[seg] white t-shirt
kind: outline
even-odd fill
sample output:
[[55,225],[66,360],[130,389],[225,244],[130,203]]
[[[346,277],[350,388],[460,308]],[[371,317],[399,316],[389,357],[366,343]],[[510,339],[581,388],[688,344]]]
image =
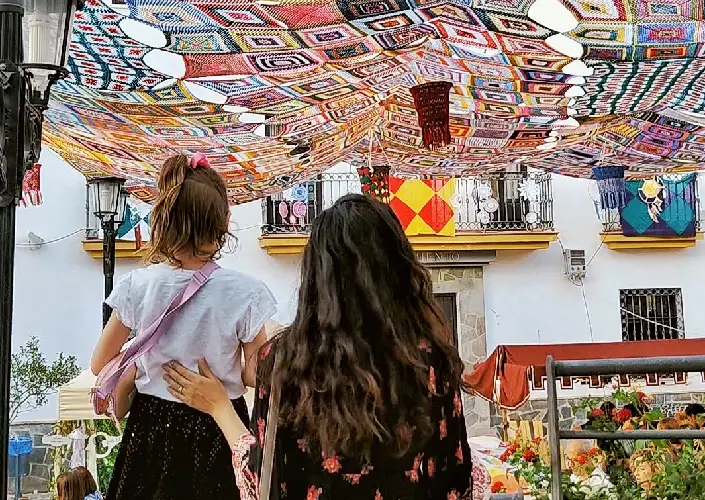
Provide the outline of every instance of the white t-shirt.
[[[173,360],[196,372],[198,360],[206,359],[215,374],[223,383],[231,399],[240,398],[246,391],[241,379],[241,355],[240,344],[252,342],[267,320],[277,312],[276,301],[266,285],[252,277],[229,269],[221,268],[214,271],[207,282],[177,313],[170,327],[151,350],[138,361],[136,385],[138,392],[172,401],[176,399],[168,393],[163,377],[163,364]],[[123,324],[139,333],[150,326],[164,311],[176,295],[187,286],[195,271],[180,269],[162,263],[133,271],[120,280],[106,302],[113,309]]]

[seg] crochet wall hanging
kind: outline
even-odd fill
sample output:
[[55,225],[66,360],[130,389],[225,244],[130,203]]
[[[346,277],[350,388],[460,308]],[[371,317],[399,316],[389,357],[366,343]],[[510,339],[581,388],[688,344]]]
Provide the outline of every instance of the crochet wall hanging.
[[693,173],[683,176],[673,176],[657,177],[641,180],[626,180],[626,204],[621,212],[622,231],[625,236],[653,236],[694,237],[696,232],[697,205],[696,200],[695,184],[697,178]]
[[448,82],[431,82],[425,84],[414,86],[410,90],[418,117],[418,123],[421,128],[422,144],[429,149],[437,149],[451,143],[451,137],[449,119],[449,94],[452,84]]
[[383,166],[364,166],[357,169],[360,180],[362,193],[383,202],[387,203],[390,197],[389,186],[389,177],[390,167],[385,165]]
[[410,236],[425,235],[455,236],[455,211],[453,207],[452,199],[456,192],[456,179],[405,179],[389,176],[390,199],[389,204],[399,219],[406,234]]
[[[303,182],[340,161],[391,166],[393,175],[404,177],[474,175],[500,169],[519,159],[529,166],[573,176],[591,177],[599,151],[610,150],[610,159],[602,158],[604,166],[620,165],[639,174],[701,169],[705,163],[705,128],[691,113],[705,109],[701,73],[705,31],[702,6],[694,0],[456,0],[289,0],[285,1],[159,0],[126,0],[124,6],[89,0],[77,15],[69,58],[70,78],[54,87],[51,109],[46,112],[46,143],[85,176],[114,175],[125,177],[133,195],[145,201],[153,200],[157,170],[168,154],[203,152],[226,181],[231,203],[247,202]],[[439,87],[423,103],[419,90]]]

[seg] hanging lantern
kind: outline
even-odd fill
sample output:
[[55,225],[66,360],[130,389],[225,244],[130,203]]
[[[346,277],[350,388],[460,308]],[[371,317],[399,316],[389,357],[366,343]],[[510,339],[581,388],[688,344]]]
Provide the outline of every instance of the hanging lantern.
[[425,147],[432,150],[450,144],[451,138],[449,122],[449,95],[452,84],[448,82],[432,82],[412,87],[410,91],[414,99],[415,108],[418,114],[418,122],[422,130],[422,139]]

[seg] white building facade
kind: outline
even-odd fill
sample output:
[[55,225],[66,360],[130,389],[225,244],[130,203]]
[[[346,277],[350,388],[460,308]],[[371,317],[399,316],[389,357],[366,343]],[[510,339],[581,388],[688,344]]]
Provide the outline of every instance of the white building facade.
[[[699,303],[705,295],[705,242],[691,242],[689,248],[614,250],[601,232],[602,226],[596,212],[592,182],[553,175],[551,201],[553,228],[559,239],[534,250],[453,250],[449,253],[425,252],[424,257],[430,263],[436,291],[450,301],[462,356],[469,363],[477,362],[501,344],[545,344],[587,342],[618,342],[626,339],[630,333],[624,309],[642,306],[637,302],[625,304],[630,290],[641,296],[672,294],[675,298],[648,299],[646,311],[659,301],[656,312],[642,316],[666,327],[650,331],[657,336],[666,333],[688,338],[705,337],[705,308]],[[17,348],[32,336],[38,336],[45,356],[51,360],[59,352],[76,356],[85,367],[100,333],[103,280],[101,260],[87,252],[83,243],[87,221],[85,179],[46,148],[42,160],[42,205],[18,209],[13,347]],[[294,317],[300,255],[271,253],[261,242],[264,211],[260,201],[233,207],[232,213],[238,244],[235,250],[222,256],[221,265],[253,274],[268,285],[280,303],[276,321],[286,323]],[[589,264],[581,287],[566,277],[563,248],[584,250]],[[468,421],[478,434],[490,430],[489,405],[468,399]],[[21,416],[23,420],[50,421],[56,417],[56,405],[54,400],[44,408]],[[117,259],[117,277],[141,265],[138,259]],[[357,175],[348,165],[335,168],[347,181]],[[27,235],[31,232],[45,240],[43,245],[30,245]],[[333,190],[327,196],[325,204],[343,192]],[[359,184],[352,183],[344,191],[359,191]]]

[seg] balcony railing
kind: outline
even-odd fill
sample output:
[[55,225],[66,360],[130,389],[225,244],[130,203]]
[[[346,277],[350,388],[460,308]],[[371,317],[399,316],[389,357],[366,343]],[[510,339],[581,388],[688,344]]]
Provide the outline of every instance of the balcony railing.
[[[553,205],[550,173],[497,172],[475,177],[463,177],[456,180],[456,193],[452,200],[455,213],[456,230],[462,232],[553,231]],[[263,235],[288,234],[308,234],[312,223],[321,212],[332,205],[339,198],[350,193],[362,193],[357,173],[325,173],[312,180],[298,185],[263,200]]]

